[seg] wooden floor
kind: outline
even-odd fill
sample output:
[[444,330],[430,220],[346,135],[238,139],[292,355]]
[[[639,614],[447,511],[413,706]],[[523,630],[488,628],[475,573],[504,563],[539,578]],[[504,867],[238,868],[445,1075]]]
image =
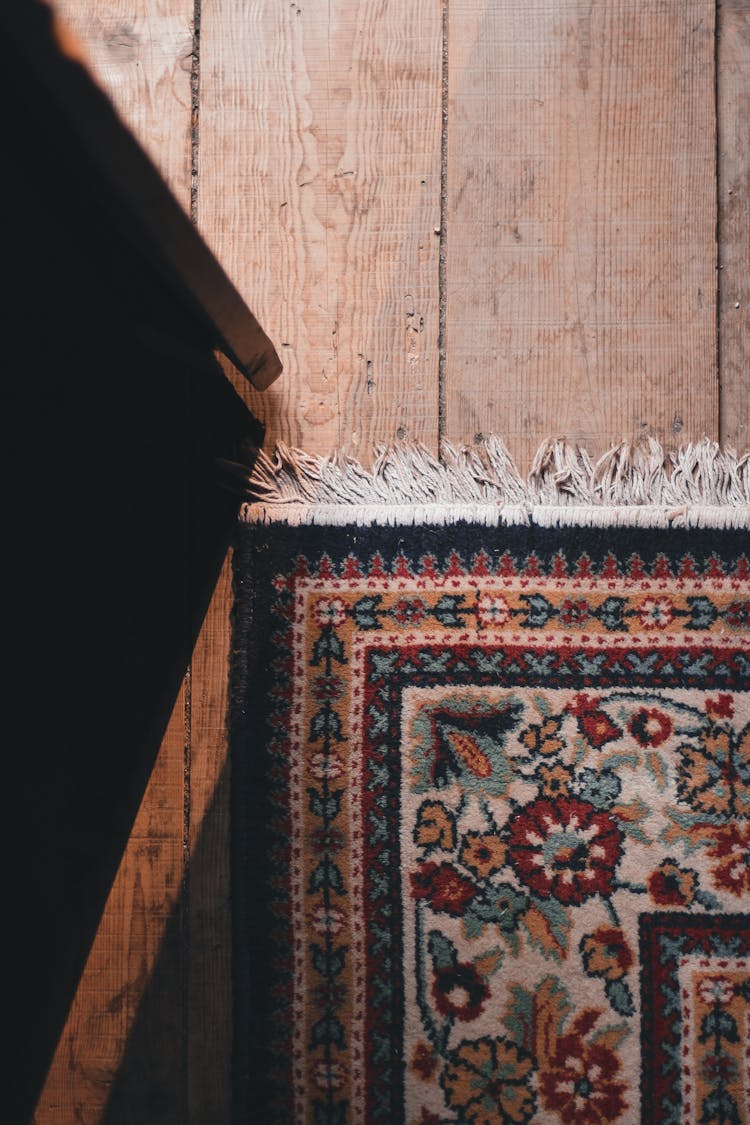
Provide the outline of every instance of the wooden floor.
[[[669,447],[707,436],[743,451],[750,445],[750,0],[279,0],[57,0],[86,50],[93,70],[154,159],[274,342],[286,367],[281,380],[264,394],[240,390],[267,428],[269,447],[277,438],[322,454],[338,447],[367,460],[373,443],[406,437],[437,449],[441,437],[471,443],[492,432],[502,436],[524,470],[542,438],[564,434],[597,456],[612,442],[652,434]],[[35,1115],[35,1125],[131,1122],[218,1125],[229,1121],[231,1020],[227,770],[224,726],[230,597],[229,567],[225,567]],[[165,1066],[161,1029],[180,1027],[180,1067]]]

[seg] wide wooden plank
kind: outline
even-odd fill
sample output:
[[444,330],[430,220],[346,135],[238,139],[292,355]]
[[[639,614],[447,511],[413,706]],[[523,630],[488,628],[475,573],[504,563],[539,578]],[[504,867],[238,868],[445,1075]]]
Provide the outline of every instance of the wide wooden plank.
[[197,205],[198,226],[279,350],[286,374],[266,395],[251,397],[251,408],[268,423],[268,444],[279,438],[321,453],[340,446],[365,456],[372,440],[409,436],[434,444],[437,436],[438,316],[442,4],[439,0],[313,0],[307,3],[270,0],[211,0],[202,5],[200,67],[200,169]]
[[[157,957],[173,962],[160,1004],[180,1029],[182,988],[173,963],[181,957],[180,943],[170,929],[171,950],[163,948],[168,920],[177,908],[182,885],[185,721],[184,692],[180,694],[107,905],[36,1111],[35,1125],[100,1122]],[[55,8],[78,39],[90,68],[188,213],[191,195],[191,124],[192,0],[140,0],[136,3],[106,0],[56,0]],[[180,1036],[162,1040],[154,1066],[170,1089],[162,1089],[162,1100],[176,1104],[181,1087]],[[127,1118],[127,1105],[118,1111]]]
[[191,799],[189,809],[189,896],[187,925],[190,939],[187,985],[187,1048],[188,1114],[185,1125],[202,1125],[206,1122],[230,1122],[231,1113],[232,1010],[229,809],[230,770],[227,755],[227,688],[232,596],[230,563],[226,561],[194,651],[191,669],[190,744]]
[[717,7],[718,178],[719,198],[719,338],[721,401],[721,441],[741,452],[750,450],[750,0],[720,0]]
[[529,0],[451,0],[449,35],[449,118],[446,235],[447,435],[470,440],[490,429],[504,436],[525,465],[542,438],[563,434],[599,453],[610,441],[650,432],[670,445],[717,433],[714,45],[713,0]]
[[131,4],[123,0],[53,0],[53,6],[80,44],[85,59],[97,80],[111,98],[124,122],[134,133],[186,210],[190,210],[191,162],[191,72],[193,57],[193,0],[137,0]]
[[109,898],[34,1116],[34,1125],[95,1125],[103,1120],[128,1042],[157,963],[169,964],[169,971],[160,973],[160,1012],[171,1024],[171,1034],[162,1038],[151,1058],[150,1091],[140,1074],[137,1088],[122,1092],[121,1097],[131,1107],[120,1105],[115,1121],[134,1120],[135,1105],[151,1096],[153,1105],[172,1105],[178,1115],[173,1118],[154,1111],[152,1120],[179,1120],[181,1041],[180,925],[173,920],[180,908],[183,862],[183,762],[185,695],[182,688]]

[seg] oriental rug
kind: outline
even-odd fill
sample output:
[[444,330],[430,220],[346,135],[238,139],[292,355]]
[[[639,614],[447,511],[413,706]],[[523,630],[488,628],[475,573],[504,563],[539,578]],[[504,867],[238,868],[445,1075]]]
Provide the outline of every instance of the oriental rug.
[[551,519],[521,495],[462,513],[448,503],[410,524],[385,506],[347,522],[340,505],[301,505],[299,480],[289,506],[248,505],[238,537],[232,711],[236,1120],[281,1125],[527,1125],[744,1124],[750,1122],[750,571],[746,508],[708,518],[693,508],[571,505]]

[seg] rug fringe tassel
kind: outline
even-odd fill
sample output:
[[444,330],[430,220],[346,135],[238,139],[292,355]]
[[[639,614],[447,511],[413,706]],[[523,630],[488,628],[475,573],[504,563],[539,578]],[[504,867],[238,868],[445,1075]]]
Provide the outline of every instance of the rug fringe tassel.
[[375,447],[372,470],[340,452],[322,458],[279,443],[271,457],[261,451],[251,477],[237,465],[227,465],[239,479],[245,500],[239,516],[244,523],[281,521],[292,524],[375,524],[392,525],[441,524],[470,521],[487,525],[508,524],[627,526],[750,527],[750,453],[742,456],[707,439],[667,453],[654,438],[614,445],[595,462],[579,445],[561,438],[545,440],[535,455],[527,480],[523,479],[501,439],[491,436],[472,448],[443,441],[439,460],[423,444],[405,443]]

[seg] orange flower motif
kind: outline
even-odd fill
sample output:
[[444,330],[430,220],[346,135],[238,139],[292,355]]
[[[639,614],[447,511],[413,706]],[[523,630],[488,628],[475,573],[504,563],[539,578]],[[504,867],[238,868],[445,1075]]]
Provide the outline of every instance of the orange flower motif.
[[580,949],[585,968],[590,975],[609,981],[621,980],[633,964],[634,958],[623,933],[619,928],[609,927],[600,927],[592,933],[583,937],[580,944]]
[[698,878],[695,872],[689,869],[682,869],[672,858],[667,858],[648,876],[647,883],[650,896],[655,903],[662,906],[682,906],[689,905],[694,901],[696,892],[698,888]]
[[540,788],[540,795],[553,800],[559,797],[569,797],[571,793],[570,787],[572,779],[571,771],[566,767],[560,764],[551,765],[543,764],[537,769],[537,775],[541,783]]
[[540,724],[532,724],[520,734],[521,743],[533,753],[538,753],[550,757],[560,752],[565,745],[559,735],[561,724],[561,719],[554,717],[548,717]]
[[419,846],[431,848],[439,848],[443,850],[453,850],[456,845],[456,832],[453,814],[439,801],[425,801],[420,807],[417,814],[417,822],[414,829],[414,842]]
[[476,896],[478,888],[473,882],[458,871],[452,864],[428,862],[421,864],[417,871],[411,873],[412,895],[416,900],[426,899],[434,910],[458,917],[463,915],[468,905]]
[[532,1060],[522,1048],[502,1037],[494,1038],[485,1037],[477,1040],[463,1040],[451,1054],[441,1076],[441,1081],[449,1108],[459,1112],[458,1120],[468,1125],[524,1125],[533,1117],[536,1107],[535,1095],[529,1084],[533,1069]]
[[419,1042],[415,1047],[412,1055],[411,1064],[411,1069],[424,1080],[428,1080],[434,1075],[438,1065],[438,1060],[433,1049],[426,1042]]
[[469,832],[464,835],[459,856],[460,862],[467,867],[480,878],[488,878],[503,868],[506,864],[507,848],[505,844],[496,833]]

